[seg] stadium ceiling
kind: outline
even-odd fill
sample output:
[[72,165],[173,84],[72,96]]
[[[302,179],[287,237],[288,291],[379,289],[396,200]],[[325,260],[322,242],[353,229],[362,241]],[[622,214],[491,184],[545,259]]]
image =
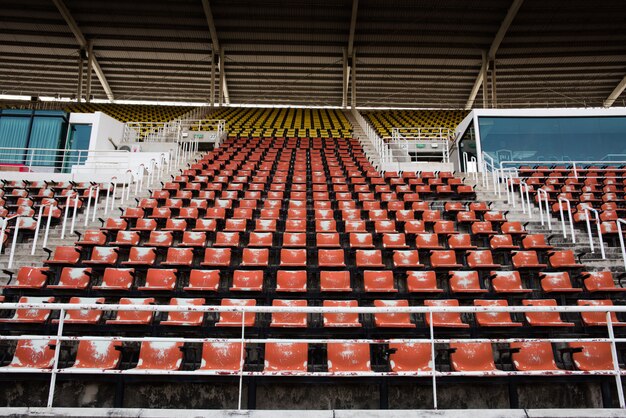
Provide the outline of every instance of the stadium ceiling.
[[[212,59],[215,67],[215,101],[219,102],[221,79],[227,87],[222,99],[233,104],[302,105],[340,106],[351,103],[351,90],[355,87],[357,107],[431,107],[454,108],[493,106],[494,99],[498,107],[527,106],[583,106],[622,105],[626,99],[626,3],[622,0],[479,0],[135,0],[84,1],[80,0],[0,0],[0,94],[70,97],[77,94],[79,58],[92,44],[94,73],[91,92],[96,98],[121,100],[210,101]],[[488,100],[483,101],[482,79],[488,80]]]

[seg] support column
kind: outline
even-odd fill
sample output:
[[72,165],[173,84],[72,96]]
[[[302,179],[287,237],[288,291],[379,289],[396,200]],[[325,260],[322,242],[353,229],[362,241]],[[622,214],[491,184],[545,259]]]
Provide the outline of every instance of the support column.
[[496,68],[496,64],[495,57],[494,57],[491,62],[491,94],[492,108],[497,108],[497,87]]
[[219,67],[220,87],[219,102],[220,108],[224,103],[225,74],[224,67],[224,52],[222,48],[220,51]]
[[356,49],[354,49],[353,52],[351,62],[351,107],[354,108],[356,107]]
[[94,57],[93,54],[93,41],[89,39],[88,44],[88,63],[87,67],[86,98],[86,102],[89,103],[91,99],[91,90],[93,66]]
[[347,52],[345,48],[343,48],[343,60],[342,93],[342,108],[346,109],[347,105],[348,87],[348,73],[347,56]]
[[210,72],[211,70],[210,79],[210,96],[209,100],[210,104],[210,107],[213,108],[215,103],[215,56],[214,51],[211,51]]
[[488,108],[488,64],[487,55],[486,51],[482,51],[482,59],[483,63],[482,68],[483,72],[482,77],[482,84],[483,104],[483,108]]
[[83,69],[84,55],[85,51],[81,49],[79,52],[78,65],[78,73],[77,94],[77,102],[80,103],[82,99],[83,77]]

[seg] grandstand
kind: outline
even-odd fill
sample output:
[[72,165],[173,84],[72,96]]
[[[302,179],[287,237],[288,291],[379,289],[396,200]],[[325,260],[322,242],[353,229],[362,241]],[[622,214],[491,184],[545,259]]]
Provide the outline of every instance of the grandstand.
[[418,2],[354,0],[289,2],[204,0],[132,2],[81,2],[77,0],[29,0],[4,4],[0,28],[0,380],[0,415],[91,416],[329,416],[414,416],[625,417],[626,335],[626,247],[623,228],[626,223],[626,109],[622,26],[626,10],[624,2],[511,0]]

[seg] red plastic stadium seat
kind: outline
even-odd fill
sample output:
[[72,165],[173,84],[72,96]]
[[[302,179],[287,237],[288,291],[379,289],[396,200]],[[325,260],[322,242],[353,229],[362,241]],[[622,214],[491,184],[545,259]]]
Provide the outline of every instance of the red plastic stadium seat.
[[73,365],[67,369],[83,369],[106,370],[113,370],[118,368],[121,358],[121,352],[122,342],[118,341],[95,341],[81,340],[78,345],[76,359]]
[[264,371],[269,372],[286,372],[290,374],[299,373],[306,373],[308,366],[308,343],[266,343],[265,348]]
[[563,251],[555,251],[548,254],[549,258],[549,262],[551,267],[557,269],[573,269],[585,267],[577,262],[576,264],[574,252],[570,250],[565,250]]
[[536,251],[516,251],[512,257],[512,261],[514,269],[542,269],[548,266],[545,264],[539,263]]
[[[117,261],[118,257],[119,249],[118,247],[94,247],[91,254],[91,259],[83,261],[84,264],[97,265],[115,265]],[[138,247],[132,247],[131,251],[136,248]]]
[[48,285],[48,289],[69,289],[82,290],[87,288],[89,284],[92,272],[92,268],[75,268],[65,267],[62,271],[58,284],[54,285]]
[[217,223],[215,219],[197,219],[193,231],[210,232],[215,232],[217,227]]
[[539,274],[539,278],[541,279],[541,286],[544,292],[552,293],[553,292],[580,292],[584,289],[580,288],[574,288],[572,285],[569,274],[566,272],[544,272]]
[[17,275],[14,281],[4,286],[4,288],[13,289],[41,289],[47,282],[50,272],[49,268],[45,267],[21,267],[18,271]]
[[386,271],[363,271],[364,288],[365,292],[397,292],[398,290],[395,286],[394,282],[393,271],[388,270]]
[[285,232],[283,235],[283,242],[282,246],[285,248],[304,248],[307,244],[307,240],[306,233]]
[[448,269],[461,268],[464,266],[458,263],[456,258],[456,254],[454,250],[438,250],[434,251],[431,251],[430,260],[431,267],[434,269]]
[[207,237],[205,232],[193,231],[184,231],[182,239],[180,246],[198,248],[205,247],[206,245]]
[[107,239],[107,235],[104,231],[100,230],[86,230],[82,235],[80,240],[75,243],[75,245],[84,246],[95,246],[97,245],[101,246],[105,244]]
[[577,369],[584,371],[590,371],[606,370],[613,371],[615,368],[611,351],[611,344],[607,342],[583,342],[581,343],[573,342],[568,344],[569,348],[581,351],[572,352],[572,359]]
[[520,275],[518,271],[491,271],[489,277],[495,293],[531,293],[532,289],[527,289],[523,287]]
[[205,251],[204,260],[201,264],[202,266],[219,267],[229,267],[231,260],[231,248],[207,248]]
[[188,267],[192,265],[193,261],[193,248],[169,248],[167,252],[167,256],[165,261],[161,262],[161,266],[175,266]]
[[345,267],[344,251],[340,249],[328,249],[326,250],[318,250],[318,263],[319,267]]
[[524,249],[529,250],[551,250],[553,247],[547,244],[545,238],[545,234],[530,234],[525,236],[522,240],[522,245]]
[[[219,320],[215,325],[219,327],[241,327],[243,322],[246,327],[250,327],[255,325],[255,319],[256,315],[253,313],[246,313],[244,318],[243,313],[233,312],[220,312]],[[256,300],[250,299],[221,299],[221,306],[256,306]]]
[[[447,313],[432,313],[432,319],[433,327],[463,328],[469,328],[470,325],[462,322],[460,313],[449,312]],[[453,307],[458,307],[459,303],[457,299],[446,300],[441,299],[437,300],[424,300],[424,305],[434,307],[442,306]],[[430,314],[424,314],[426,323],[430,327]]]
[[156,249],[152,247],[131,247],[128,260],[121,263],[123,265],[146,266],[153,266],[155,262],[156,258]]
[[551,342],[532,341],[534,342],[519,342],[509,343],[512,350],[511,358],[515,369],[519,371],[554,371],[559,370],[555,362]]
[[416,235],[415,244],[416,242],[416,248],[422,250],[433,250],[444,249],[440,244],[439,240],[439,236],[436,234],[422,233]]
[[328,371],[332,373],[343,372],[371,372],[370,357],[370,348],[368,343],[329,343],[327,346],[327,356]]
[[[153,311],[118,311],[115,319],[106,321],[107,324],[127,325],[147,325],[151,323],[153,319]],[[122,305],[147,305],[156,303],[154,298],[121,298],[119,304]]]
[[475,371],[481,371],[485,372],[496,371],[491,343],[486,343],[481,342],[477,343],[450,343],[450,349],[453,350],[450,355],[450,359],[452,370],[460,372]]
[[245,357],[245,349],[240,343],[220,342],[211,343],[210,341],[203,343],[201,366],[198,370],[204,371],[207,370],[228,373],[234,373],[240,371],[242,365],[242,361]]
[[173,244],[173,236],[172,232],[160,231],[152,231],[150,233],[148,242],[146,244],[147,246],[156,247],[171,247]]
[[[282,249],[280,253],[280,267],[306,267],[307,263],[307,251],[304,249]],[[325,250],[328,251],[334,251],[332,250]],[[320,250],[320,254],[323,250]]]
[[279,270],[276,275],[276,291],[283,292],[306,292],[307,288],[307,272],[303,270],[293,271]]
[[[184,311],[172,311],[168,313],[168,319],[161,322],[161,325],[174,326],[201,326],[204,319],[204,312]],[[206,300],[202,298],[192,299],[171,298],[170,303],[171,306],[203,306]]]
[[470,234],[450,234],[447,240],[449,248],[455,250],[470,250],[478,248],[472,244],[472,238]]
[[480,278],[477,271],[449,271],[449,283],[450,291],[454,293],[487,293],[486,289],[481,288]]
[[490,248],[493,250],[519,250],[519,246],[514,244],[512,236],[508,234],[495,234],[497,235],[492,235],[489,241]]
[[320,271],[320,285],[321,291],[326,292],[348,292],[352,291],[350,280],[350,271]]
[[118,231],[117,233],[116,240],[110,243],[110,245],[121,246],[134,246],[138,245],[140,240],[140,234],[136,231]]
[[389,359],[391,371],[396,372],[410,372],[431,371],[433,370],[431,345],[427,343],[390,343],[389,348],[390,352]]
[[435,271],[408,271],[406,279],[407,286],[407,290],[412,293],[441,293],[444,291],[442,289],[438,288],[436,275]]
[[372,248],[374,247],[372,234],[368,233],[350,233],[349,237],[350,247],[353,248]]
[[56,340],[38,339],[23,339],[17,341],[12,361],[6,367],[12,368],[43,369],[51,369],[54,363]]
[[[581,312],[580,314],[584,325],[589,326],[600,326],[607,327],[607,317],[606,312]],[[613,302],[610,300],[578,300],[577,302],[578,306],[613,306]],[[620,327],[626,326],[626,322],[620,322],[617,317],[615,312],[611,312],[610,315],[612,325]]]
[[129,230],[143,232],[152,231],[156,230],[157,226],[157,222],[153,219],[148,219],[142,218],[137,220],[135,226]]
[[135,369],[142,370],[179,370],[182,364],[183,356],[183,350],[184,342],[149,342],[145,341],[141,343],[138,363]]
[[220,274],[218,270],[197,270],[193,269],[190,273],[188,286],[184,287],[184,291],[216,291],[219,289],[220,279]]
[[243,270],[236,270],[233,274],[233,284],[230,290],[233,291],[261,291],[263,288],[263,270],[255,270],[251,271]]
[[[50,315],[51,310],[31,309],[16,309],[16,310],[12,318],[0,318],[0,322],[19,323],[42,323],[46,322]],[[38,297],[22,296],[17,303],[24,304],[28,304],[51,303],[55,301],[54,297]]]
[[[511,319],[511,314],[506,312],[476,312],[475,317],[478,325],[485,327],[519,327],[523,325],[518,322],[513,322]],[[474,306],[497,307],[505,307],[509,306],[507,300],[474,300]]]
[[625,292],[626,289],[616,286],[613,278],[613,274],[609,271],[597,271],[593,272],[583,272],[582,275],[584,279],[584,284],[587,290],[592,293],[597,292]]
[[44,261],[44,264],[53,265],[72,265],[77,263],[80,259],[80,247],[66,246],[57,246],[54,252],[54,256],[49,260]]
[[[561,318],[560,314],[557,312],[545,311],[547,312],[526,312],[525,315],[527,321],[531,326],[548,327],[572,327],[576,324],[569,322],[564,322]],[[534,300],[522,300],[522,306],[542,306],[551,307],[558,306],[556,300],[552,299],[538,299]]]
[[147,290],[170,291],[176,287],[177,271],[176,269],[151,269],[153,268],[147,270],[145,285],[137,288],[141,291]]
[[[393,328],[414,328],[416,325],[411,322],[409,313],[374,313],[374,319],[376,327]],[[378,308],[393,307],[409,307],[409,304],[407,300],[374,300],[374,306]]]
[[478,269],[486,269],[499,268],[500,264],[494,263],[492,254],[490,250],[473,250],[471,251],[467,251],[467,264],[469,268]]
[[[300,328],[307,327],[307,314],[295,312],[291,313],[283,312],[272,313],[271,327],[292,328]],[[274,299],[271,306],[280,307],[307,307],[307,300],[280,300]]]
[[128,224],[126,220],[118,218],[108,218],[105,222],[104,226],[101,229],[108,231],[113,231],[126,230],[128,226]]
[[[360,327],[362,326],[359,320],[359,315],[356,313],[323,313],[323,323],[324,327]],[[358,307],[358,302],[354,300],[337,301],[333,300],[323,300],[323,307]]]
[[251,232],[249,235],[248,247],[261,247],[268,248],[272,246],[273,242],[273,232]]
[[240,232],[217,232],[215,240],[212,246],[219,247],[238,247],[240,243]]

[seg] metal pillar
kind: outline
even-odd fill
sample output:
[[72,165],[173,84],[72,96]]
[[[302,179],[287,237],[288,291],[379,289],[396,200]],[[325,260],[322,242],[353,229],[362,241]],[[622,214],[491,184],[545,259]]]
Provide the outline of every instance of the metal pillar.
[[94,58],[93,55],[93,41],[89,39],[88,44],[88,63],[87,67],[86,90],[86,102],[89,103],[91,99],[91,93],[92,75]]
[[345,48],[343,48],[343,66],[342,89],[342,108],[347,108],[348,85],[348,74],[347,52]]
[[83,76],[83,72],[84,50],[81,49],[79,52],[78,65],[78,72],[77,93],[77,102],[80,103],[82,99]]
[[356,107],[356,49],[354,49],[353,52],[351,62],[351,107],[354,108]]
[[483,104],[483,108],[488,108],[488,64],[487,55],[486,51],[482,51],[482,57],[483,63],[482,68],[483,72],[482,77],[482,84]]
[[215,104],[215,56],[214,51],[211,51],[210,72],[211,70],[210,81],[210,98],[209,103],[210,101],[210,107],[213,108]]
[[491,100],[492,108],[497,108],[497,89],[496,66],[496,62],[494,57],[491,62]]
[[219,93],[219,102],[220,108],[224,103],[224,96],[225,82],[224,59],[224,52],[222,48],[219,52],[220,53],[219,66],[220,88]]

